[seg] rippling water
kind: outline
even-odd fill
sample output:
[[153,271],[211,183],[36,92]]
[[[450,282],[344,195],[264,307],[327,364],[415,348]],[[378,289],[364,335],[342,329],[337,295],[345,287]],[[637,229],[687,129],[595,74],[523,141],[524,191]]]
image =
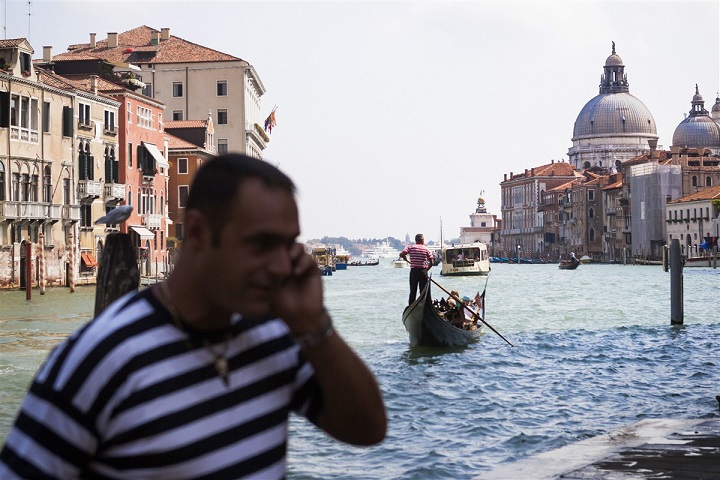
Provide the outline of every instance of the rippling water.
[[[302,420],[292,420],[289,479],[449,479],[468,479],[497,465],[582,440],[646,418],[664,417],[683,418],[717,417],[720,382],[718,341],[720,269],[694,268],[684,270],[684,326],[670,326],[670,275],[658,267],[591,265],[563,272],[554,265],[494,265],[487,286],[487,320],[516,347],[511,347],[491,331],[466,349],[410,349],[400,316],[407,299],[407,269],[397,269],[389,262],[376,267],[356,267],[325,278],[326,302],[343,337],[357,350],[376,374],[384,394],[389,418],[388,438],[379,446],[361,449],[338,444]],[[35,293],[28,305],[23,292],[0,292],[0,440],[5,436],[31,378],[52,345],[88,319],[93,307],[94,289],[80,287],[74,295],[63,289],[50,289],[45,297]],[[482,289],[486,278],[441,278],[436,267],[435,279],[447,288],[471,295]]]

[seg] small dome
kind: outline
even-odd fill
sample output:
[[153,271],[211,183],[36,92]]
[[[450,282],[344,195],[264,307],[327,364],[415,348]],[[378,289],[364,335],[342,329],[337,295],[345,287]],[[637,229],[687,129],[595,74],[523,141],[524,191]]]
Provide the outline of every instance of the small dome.
[[703,102],[704,104],[704,100],[701,94],[697,93],[693,96],[692,100],[693,104],[695,102]]
[[719,95],[716,99],[715,103],[712,108],[711,110],[714,114],[716,112],[720,112],[720,97]]
[[673,135],[673,146],[696,148],[720,148],[720,125],[707,115],[697,115],[687,117],[677,126]]
[[622,66],[624,65],[622,60],[620,56],[614,53],[608,57],[607,58],[605,64],[605,66]]
[[580,137],[622,134],[642,134],[657,135],[656,124],[650,111],[640,100],[628,93],[605,93],[598,95],[589,101],[583,108],[575,121],[573,139]]
[[484,199],[482,197],[478,197],[477,202],[480,205],[484,205],[485,203]]

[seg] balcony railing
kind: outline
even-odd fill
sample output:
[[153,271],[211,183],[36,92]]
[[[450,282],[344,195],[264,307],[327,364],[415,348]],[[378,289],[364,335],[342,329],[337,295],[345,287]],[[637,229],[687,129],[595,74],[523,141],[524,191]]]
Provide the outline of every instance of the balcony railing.
[[142,214],[142,224],[149,228],[161,228],[161,221],[162,215],[158,214]]
[[104,125],[103,131],[105,135],[116,136],[118,133],[118,129],[116,126],[112,125]]
[[126,184],[109,183],[104,184],[104,202],[110,202],[125,200]]
[[606,208],[606,215],[613,216],[616,214],[616,207],[610,207]]
[[95,197],[99,197],[102,193],[102,183],[97,181],[91,180],[78,180],[78,190],[80,198]]
[[80,205],[62,205],[62,218],[64,223],[74,223],[79,221],[81,216],[80,211]]
[[94,127],[94,122],[90,120],[86,119],[78,119],[78,129],[83,130],[92,130]]

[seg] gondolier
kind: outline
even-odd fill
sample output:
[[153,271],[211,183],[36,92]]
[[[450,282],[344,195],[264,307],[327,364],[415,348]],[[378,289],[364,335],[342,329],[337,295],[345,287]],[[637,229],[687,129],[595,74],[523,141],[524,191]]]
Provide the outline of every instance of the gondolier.
[[424,235],[420,233],[415,236],[415,244],[407,246],[400,254],[401,258],[410,264],[410,274],[409,276],[410,290],[408,305],[411,305],[416,299],[418,288],[422,291],[427,283],[428,279],[428,272],[433,264],[433,256],[429,249],[424,244]]

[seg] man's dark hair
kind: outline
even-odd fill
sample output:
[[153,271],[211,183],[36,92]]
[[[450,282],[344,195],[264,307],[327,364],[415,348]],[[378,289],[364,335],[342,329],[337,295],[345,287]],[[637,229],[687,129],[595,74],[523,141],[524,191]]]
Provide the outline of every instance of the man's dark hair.
[[186,205],[186,211],[194,209],[199,210],[207,218],[212,230],[212,246],[219,246],[221,233],[231,211],[231,203],[237,196],[241,181],[246,178],[253,177],[261,179],[268,187],[285,189],[294,194],[295,186],[290,178],[274,166],[264,161],[241,154],[230,153],[216,157],[204,163],[198,170],[192,183]]
[[415,242],[418,243],[422,240],[424,239],[424,235],[421,233],[419,233],[415,235]]

